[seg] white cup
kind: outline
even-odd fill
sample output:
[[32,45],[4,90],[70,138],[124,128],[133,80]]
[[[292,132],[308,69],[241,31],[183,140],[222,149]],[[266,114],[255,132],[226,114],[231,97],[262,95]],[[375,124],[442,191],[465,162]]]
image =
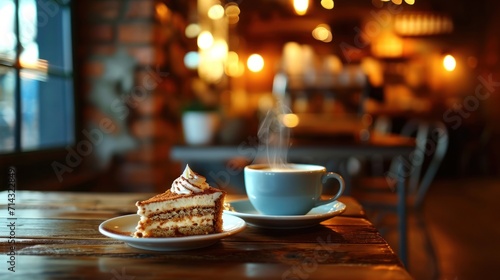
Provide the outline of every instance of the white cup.
[[[333,202],[342,194],[345,188],[345,184],[343,178],[339,174],[332,172],[327,172],[325,167],[319,165],[303,164],[289,164],[286,168],[274,169],[266,164],[257,164],[244,167],[244,172],[245,188],[250,201],[256,210],[265,215],[304,215],[313,208],[322,205]],[[323,186],[330,179],[335,179],[339,181],[340,185],[339,189],[333,197],[323,200],[321,198]]]

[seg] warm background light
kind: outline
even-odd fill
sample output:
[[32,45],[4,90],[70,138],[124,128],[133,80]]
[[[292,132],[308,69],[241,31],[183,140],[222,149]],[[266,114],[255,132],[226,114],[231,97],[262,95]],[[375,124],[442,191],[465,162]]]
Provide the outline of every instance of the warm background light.
[[309,0],[293,0],[293,6],[295,11],[297,15],[305,15],[308,9],[309,4]]
[[334,1],[332,0],[321,0],[321,6],[326,9],[333,9],[334,7]]
[[211,6],[208,11],[208,17],[213,20],[217,20],[222,18],[224,16],[225,12],[224,8],[220,5],[218,4]]
[[226,41],[222,39],[216,39],[212,45],[211,49],[210,54],[212,57],[213,58],[222,61],[226,60],[228,51],[228,46]]
[[188,25],[185,30],[185,34],[187,38],[194,38],[200,34],[201,29],[199,25],[200,24],[192,23]]
[[450,72],[455,70],[456,66],[456,61],[454,57],[451,55],[449,54],[445,56],[443,60],[443,65],[445,69],[446,70]]
[[263,69],[264,65],[264,60],[261,55],[257,54],[254,54],[250,55],[247,61],[247,66],[250,71],[255,72],[259,72]]
[[450,16],[442,14],[430,13],[402,13],[395,16],[394,29],[398,35],[407,36],[435,35],[442,34],[447,34],[453,32],[453,22]]
[[236,52],[230,51],[227,56],[227,60],[225,66],[225,74],[231,77],[239,77],[243,75],[244,73],[244,65],[240,60],[238,55]]
[[201,78],[210,83],[215,83],[219,82],[223,78],[224,72],[224,65],[222,61],[217,58],[216,50],[213,48],[208,48],[210,49],[200,51],[200,57],[198,69],[198,73]]
[[234,24],[238,22],[239,21],[240,9],[237,3],[231,2],[232,3],[228,3],[225,8],[225,13],[228,19],[228,23],[230,24]]
[[402,38],[401,38],[392,32],[388,31],[386,32],[382,32],[372,43],[371,48],[372,52],[375,57],[384,58],[394,58],[403,56],[403,51],[404,47]]
[[333,37],[329,26],[326,24],[321,24],[317,26],[312,32],[313,37],[317,40],[325,42],[331,42]]
[[284,114],[281,116],[281,120],[282,124],[286,127],[292,128],[297,126],[299,123],[299,117],[295,114],[289,113],[291,114]]
[[200,33],[197,40],[197,44],[200,49],[207,49],[211,47],[213,43],[214,39],[211,33],[207,31],[204,31]]
[[171,12],[167,6],[163,3],[159,3],[155,6],[156,14],[156,15],[160,21],[161,22],[167,22],[171,17]]

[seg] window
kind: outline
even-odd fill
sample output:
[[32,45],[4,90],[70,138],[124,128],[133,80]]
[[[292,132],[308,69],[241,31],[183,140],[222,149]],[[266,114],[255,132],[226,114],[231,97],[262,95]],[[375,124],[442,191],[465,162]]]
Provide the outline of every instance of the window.
[[21,152],[37,151],[65,147],[75,142],[74,101],[70,0],[0,0],[0,54],[0,154],[13,154]]

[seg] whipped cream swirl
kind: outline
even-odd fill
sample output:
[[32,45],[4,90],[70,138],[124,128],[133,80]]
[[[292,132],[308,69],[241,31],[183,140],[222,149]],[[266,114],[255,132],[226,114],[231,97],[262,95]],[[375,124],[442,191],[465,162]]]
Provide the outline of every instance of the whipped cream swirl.
[[187,164],[186,167],[182,175],[175,180],[172,184],[171,191],[172,193],[181,194],[188,194],[197,193],[201,192],[209,187],[205,177],[198,174],[192,171]]

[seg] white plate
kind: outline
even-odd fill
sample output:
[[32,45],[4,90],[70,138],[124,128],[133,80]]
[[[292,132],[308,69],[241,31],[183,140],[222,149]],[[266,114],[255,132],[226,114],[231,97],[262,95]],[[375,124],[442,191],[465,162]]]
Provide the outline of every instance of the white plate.
[[246,226],[245,221],[237,217],[231,215],[223,214],[223,232],[219,233],[204,235],[200,235],[181,237],[155,238],[137,238],[130,236],[135,232],[135,228],[140,218],[138,214],[132,214],[113,218],[100,223],[99,230],[103,235],[119,240],[123,241],[132,247],[141,249],[157,251],[175,251],[195,249],[209,246],[215,243],[219,240],[237,233],[243,230]]
[[325,220],[329,219],[335,216],[339,215],[345,211],[346,207],[344,203],[337,201],[313,208],[311,211],[304,215],[285,216],[271,215],[264,215],[259,213],[253,206],[249,200],[240,200],[228,203],[230,204],[229,210],[224,210],[224,213],[236,216],[242,218],[249,224],[258,227],[280,229],[288,229],[309,227],[314,226]]

